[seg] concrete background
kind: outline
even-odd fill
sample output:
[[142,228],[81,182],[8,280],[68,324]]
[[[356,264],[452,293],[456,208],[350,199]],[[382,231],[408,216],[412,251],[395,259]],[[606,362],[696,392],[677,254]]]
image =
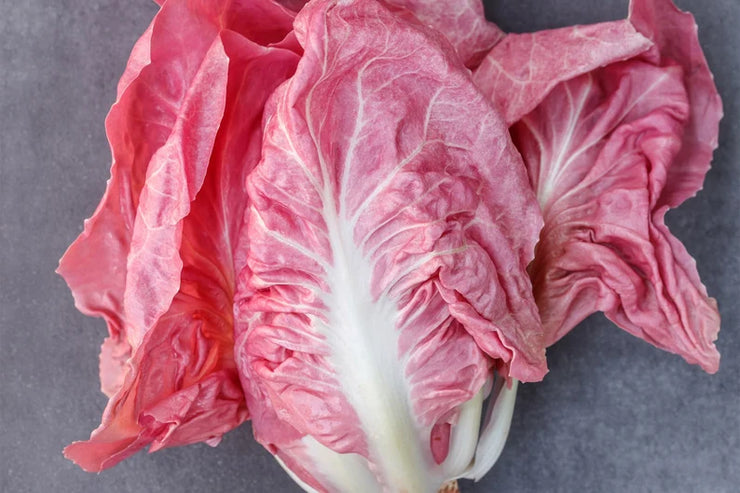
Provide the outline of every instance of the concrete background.
[[[136,456],[99,475],[86,474],[60,455],[64,445],[87,436],[97,425],[106,400],[98,390],[97,359],[105,323],[79,315],[63,280],[53,273],[59,257],[79,232],[103,193],[111,159],[102,125],[131,46],[157,10],[148,0],[73,0],[4,2],[0,14],[0,464],[0,492],[291,492],[299,490],[266,451],[253,441],[248,425],[228,434],[218,448],[197,445]],[[462,484],[464,492],[736,492],[740,490],[740,253],[740,166],[740,27],[740,3],[736,0],[679,0],[678,5],[695,13],[708,59],[726,106],[719,147],[702,193],[668,216],[673,232],[686,243],[712,296],[718,301],[724,322],[718,345],[724,359],[718,375],[709,376],[675,356],[663,353],[615,328],[601,316],[593,316],[548,352],[550,372],[544,382],[521,387],[509,442],[500,461],[482,482]],[[627,0],[501,0],[489,3],[486,13],[506,30],[519,32],[620,18],[626,14]]]

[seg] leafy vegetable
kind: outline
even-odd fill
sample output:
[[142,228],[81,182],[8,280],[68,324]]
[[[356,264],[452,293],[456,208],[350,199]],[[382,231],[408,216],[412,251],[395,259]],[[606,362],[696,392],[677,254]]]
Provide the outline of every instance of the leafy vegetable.
[[[101,424],[88,441],[71,444],[64,453],[86,470],[97,471],[111,466],[151,443],[150,451],[204,440],[215,445],[221,435],[247,419],[247,412],[233,357],[233,332],[234,254],[242,246],[236,241],[247,198],[239,184],[259,158],[260,122],[264,101],[275,86],[293,72],[298,56],[290,50],[263,47],[231,30],[223,30],[220,19],[233,12],[235,5],[225,2],[197,5],[186,2],[167,2],[135,48],[119,87],[119,99],[106,120],[114,161],[107,193],[85,230],[63,257],[59,270],[72,289],[78,307],[85,313],[104,316],[111,331],[101,350],[101,379],[103,390],[110,399]],[[287,34],[291,19],[286,15],[283,36]],[[228,26],[250,32],[236,22]]]
[[113,155],[112,176],[100,206],[59,263],[80,311],[105,318],[110,332],[101,349],[100,382],[109,400],[101,424],[87,441],[72,443],[64,453],[87,471],[101,471],[150,444],[150,450],[202,441],[215,445],[223,434],[251,417],[255,436],[308,492],[436,491],[456,478],[480,479],[499,458],[510,425],[518,381],[537,381],[546,374],[545,350],[587,315],[599,310],[630,332],[715,372],[719,316],[686,250],[664,225],[664,214],[700,189],[716,143],[721,104],[699,46],[692,17],[677,10],[669,0],[633,0],[628,20],[508,36],[486,20],[478,1],[377,0],[168,0],[134,47],[106,125]]
[[[537,205],[503,122],[478,91],[446,40],[403,20],[374,0],[359,0],[346,5],[335,1],[314,0],[299,13],[294,27],[305,52],[291,81],[278,89],[268,105],[262,160],[249,178],[249,251],[237,333],[237,355],[257,437],[307,484],[323,491],[375,491],[380,483],[396,491],[434,491],[446,480],[463,474],[475,451],[484,383],[492,378],[492,366],[514,379],[535,380],[544,376],[544,353],[526,268],[541,224]],[[328,459],[342,467],[325,467]]]
[[542,101],[558,84],[608,64],[634,57],[648,49],[653,44],[638,32],[628,20],[579,26],[521,34],[509,34],[487,54],[480,66],[475,70],[474,79],[480,90],[494,102],[503,114],[508,125],[514,123],[537,107]]
[[389,0],[388,4],[404,8],[423,24],[436,30],[443,34],[453,46],[468,68],[475,68],[490,49],[503,38],[504,33],[494,24],[485,20],[483,5],[479,0]]
[[[417,22],[436,30],[447,38],[462,59],[469,68],[475,68],[481,61],[488,51],[500,41],[505,34],[494,24],[485,20],[483,5],[479,0],[386,0],[383,4],[399,17],[408,21]],[[281,4],[297,12],[306,4],[307,0],[278,0]]]
[[[663,223],[666,211],[694,194],[700,188],[716,144],[722,106],[696,37],[696,26],[691,15],[678,11],[669,0],[633,0],[629,20],[637,32],[621,22],[509,37],[492,50],[476,75],[476,80],[504,110],[514,139],[523,156],[546,220],[531,272],[548,345],[555,342],[591,313],[602,311],[621,328],[712,372],[718,369],[719,356],[713,343],[720,328],[716,302],[707,296],[691,257]],[[551,59],[569,61],[552,65]],[[620,36],[627,42],[615,43]],[[532,53],[526,60],[521,53]]]

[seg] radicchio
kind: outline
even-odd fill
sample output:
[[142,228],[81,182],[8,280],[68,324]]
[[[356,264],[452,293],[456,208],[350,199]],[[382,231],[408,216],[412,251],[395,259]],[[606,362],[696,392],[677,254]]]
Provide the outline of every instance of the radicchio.
[[223,434],[252,416],[254,434],[307,492],[433,491],[457,477],[480,479],[496,460],[505,442],[519,380],[536,381],[546,373],[544,350],[590,313],[602,310],[621,327],[714,372],[719,360],[713,343],[720,319],[686,250],[665,228],[663,216],[699,189],[716,143],[721,106],[697,40],[693,19],[666,0],[633,0],[628,20],[507,37],[485,18],[479,1],[376,0],[167,0],[132,52],[106,125],[115,162],[104,200],[59,265],[81,312],[105,317],[110,333],[101,350],[100,383],[109,400],[100,426],[87,441],[71,444],[64,453],[88,471],[101,471],[150,444],[150,451],[200,441],[215,445]]
[[[629,31],[624,22],[508,37],[493,50],[476,75],[477,82],[505,111],[515,143],[523,155],[546,221],[530,271],[549,346],[591,313],[602,311],[619,326],[661,348],[674,352],[714,373],[720,358],[713,343],[720,328],[716,302],[708,297],[693,260],[664,224],[664,214],[700,189],[716,144],[722,105],[698,42],[694,17],[675,8],[670,0],[633,0],[628,21],[637,32],[621,44],[607,42],[615,27]],[[582,51],[577,40],[582,32],[591,32],[584,44],[607,48]],[[555,60],[574,56],[579,59],[563,65],[545,62],[544,54]],[[520,53],[531,51],[530,63],[522,63]],[[565,43],[542,43],[553,38],[565,39]]]
[[[494,368],[507,379],[539,380],[545,373],[544,352],[527,270],[542,221],[523,166],[499,115],[479,92],[446,38],[395,15],[376,0],[335,1],[313,0],[299,12],[294,29],[305,52],[293,77],[276,91],[267,106],[263,158],[247,181],[250,198],[247,269],[242,271],[236,353],[257,439],[282,460],[304,486],[322,491],[436,491],[445,480],[469,474],[476,450],[483,399],[489,392]],[[480,444],[500,451],[501,429],[495,422],[486,428]],[[490,467],[490,457],[482,450],[481,459]],[[514,393],[498,389],[498,398]]]
[[[150,451],[200,441],[216,444],[221,435],[248,418],[233,356],[233,295],[235,288],[234,256],[245,246],[237,241],[247,200],[241,183],[259,158],[262,112],[267,95],[293,72],[298,56],[290,49],[264,46],[245,36],[267,43],[296,44],[287,37],[293,16],[271,3],[225,1],[202,3],[173,0],[166,2],[142,38],[137,42],[118,89],[119,96],[106,121],[114,162],[106,195],[85,230],[61,259],[59,270],[72,289],[78,308],[87,314],[104,316],[111,331],[101,350],[100,372],[103,390],[110,399],[101,424],[88,441],[73,443],[64,453],[86,470],[99,472],[150,444]],[[268,31],[246,25],[243,8],[257,15],[271,9],[283,23],[273,22]]]
[[[399,17],[414,22],[418,22],[443,34],[453,46],[466,65],[471,69],[477,67],[485,55],[504,37],[504,33],[494,24],[486,20],[483,3],[479,0],[383,0],[384,5],[393,11]],[[283,5],[297,12],[306,4],[308,0],[277,0]]]

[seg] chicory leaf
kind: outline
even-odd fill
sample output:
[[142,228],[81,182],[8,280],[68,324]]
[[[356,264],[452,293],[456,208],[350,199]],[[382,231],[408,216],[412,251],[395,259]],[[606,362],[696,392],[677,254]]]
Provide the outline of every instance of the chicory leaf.
[[692,258],[664,224],[664,214],[697,191],[710,164],[712,151],[716,146],[721,104],[697,40],[693,17],[676,9],[669,0],[634,0],[631,6],[630,21],[654,46],[637,57],[600,68],[557,85],[537,107],[511,127],[512,135],[524,158],[545,217],[545,226],[530,270],[548,344],[554,343],[589,314],[600,311],[622,328],[662,349],[674,352],[714,373],[720,360],[714,343],[720,326],[716,302],[706,294]]
[[[447,479],[463,475],[476,448],[484,384],[497,368],[504,376],[529,381],[542,378],[546,369],[537,313],[526,271],[542,221],[520,158],[499,115],[476,88],[449,42],[436,32],[399,17],[374,0],[338,1],[315,0],[306,5],[297,16],[294,29],[305,52],[292,79],[275,92],[267,107],[263,158],[247,181],[250,200],[247,267],[240,277],[236,353],[257,438],[309,487],[323,491],[342,491],[347,478],[354,478],[353,491],[375,491],[381,484],[398,491],[435,491]],[[456,437],[464,424],[474,428],[471,439],[462,444]],[[451,450],[469,456],[467,461],[448,455]]]
[[[453,46],[466,65],[472,69],[478,66],[485,55],[504,37],[504,33],[494,24],[486,20],[482,0],[385,0],[384,4],[397,15],[408,20],[418,21],[422,24],[443,34]],[[297,12],[306,4],[306,0],[278,0],[280,4]]]
[[421,23],[442,33],[450,42],[466,65],[471,69],[477,67],[483,58],[505,35],[495,24],[486,20],[482,0],[387,0],[388,4],[406,9]]
[[638,32],[628,20],[581,26],[575,26],[522,34],[509,34],[489,52],[474,73],[474,80],[483,93],[493,101],[503,114],[507,123],[512,124],[534,109],[553,89],[557,84],[611,63],[631,58],[647,50],[653,44]]
[[[243,185],[246,176],[259,159],[261,140],[261,118],[266,98],[294,71],[298,56],[287,48],[263,46],[243,36],[246,25],[230,22],[235,8],[253,5],[259,14],[257,3],[212,2],[207,6],[172,0],[166,3],[136,48],[119,87],[121,95],[107,122],[115,161],[106,197],[84,232],[62,260],[60,269],[87,312],[106,316],[111,333],[101,351],[101,381],[109,400],[101,424],[88,441],[71,444],[64,453],[86,470],[97,471],[113,465],[151,443],[150,451],[200,441],[216,445],[221,435],[247,419],[246,405],[233,358],[233,299],[238,259],[244,246],[239,240],[247,198]],[[150,204],[135,195],[147,189],[162,191],[153,181],[184,192],[190,188],[166,171],[188,161],[205,177],[178,226],[177,235],[158,236],[157,249],[150,243],[139,245],[147,254],[143,259],[135,248],[135,218],[149,213]],[[164,258],[182,266],[173,285],[177,293],[150,328],[125,311],[121,300],[124,287],[136,280],[122,274],[138,262],[145,271],[151,256],[163,251],[175,252]],[[287,34],[292,17],[285,13],[281,46],[295,44]],[[142,305],[160,298],[144,290],[141,301]],[[178,107],[176,99],[172,95],[184,98]],[[191,34],[187,39],[172,33]]]

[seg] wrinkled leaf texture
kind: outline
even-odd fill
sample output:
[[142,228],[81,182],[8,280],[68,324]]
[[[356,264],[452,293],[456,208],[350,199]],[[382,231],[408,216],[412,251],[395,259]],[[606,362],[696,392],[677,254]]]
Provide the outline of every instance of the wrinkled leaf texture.
[[[436,30],[445,36],[466,65],[471,69],[478,66],[486,53],[504,37],[504,33],[494,24],[486,20],[483,3],[479,0],[384,0],[384,4],[400,17],[409,20],[417,21],[428,27]],[[282,4],[297,12],[306,4],[306,0],[277,0]]]
[[578,26],[520,34],[509,34],[488,53],[474,74],[474,79],[480,90],[492,100],[500,110],[508,124],[512,124],[531,111],[560,83],[608,64],[633,57],[643,52],[651,46],[651,42],[639,33],[628,20]]
[[222,434],[244,421],[248,415],[233,356],[233,296],[235,289],[235,263],[246,245],[240,240],[241,222],[247,199],[243,184],[246,175],[259,159],[263,103],[275,87],[293,73],[298,58],[294,37],[289,35],[293,15],[270,2],[191,2],[172,0],[166,2],[134,49],[118,88],[118,98],[105,123],[113,155],[112,174],[105,196],[83,232],[61,259],[59,271],[71,287],[77,306],[83,313],[105,317],[110,333],[101,350],[101,386],[110,399],[100,425],[87,441],[73,443],[64,454],[89,472],[110,467],[149,444],[151,450],[201,441],[216,444]]
[[[256,437],[306,485],[320,491],[361,491],[362,482],[410,491],[435,491],[450,472],[447,452],[461,445],[455,441],[455,421],[497,368],[504,376],[529,381],[541,379],[546,370],[538,317],[526,271],[542,221],[521,160],[498,113],[476,88],[450,43],[436,32],[405,20],[373,0],[346,2],[315,0],[303,7],[294,26],[304,52],[293,79],[278,89],[267,105],[263,158],[248,179],[250,200],[247,268],[240,274],[236,351]],[[465,441],[474,453],[476,440]]]
[[[515,142],[523,156],[545,217],[545,225],[531,271],[535,292],[549,346],[591,313],[601,311],[623,329],[714,373],[720,360],[714,344],[720,326],[716,302],[709,298],[690,255],[664,224],[665,213],[700,190],[717,142],[721,103],[699,44],[693,16],[679,11],[670,0],[632,0],[628,22],[637,31],[618,44],[611,34],[632,29],[623,22],[569,28],[524,35],[511,35],[493,49],[476,73],[476,81],[504,110]],[[522,64],[523,54],[530,53],[529,64]]]

